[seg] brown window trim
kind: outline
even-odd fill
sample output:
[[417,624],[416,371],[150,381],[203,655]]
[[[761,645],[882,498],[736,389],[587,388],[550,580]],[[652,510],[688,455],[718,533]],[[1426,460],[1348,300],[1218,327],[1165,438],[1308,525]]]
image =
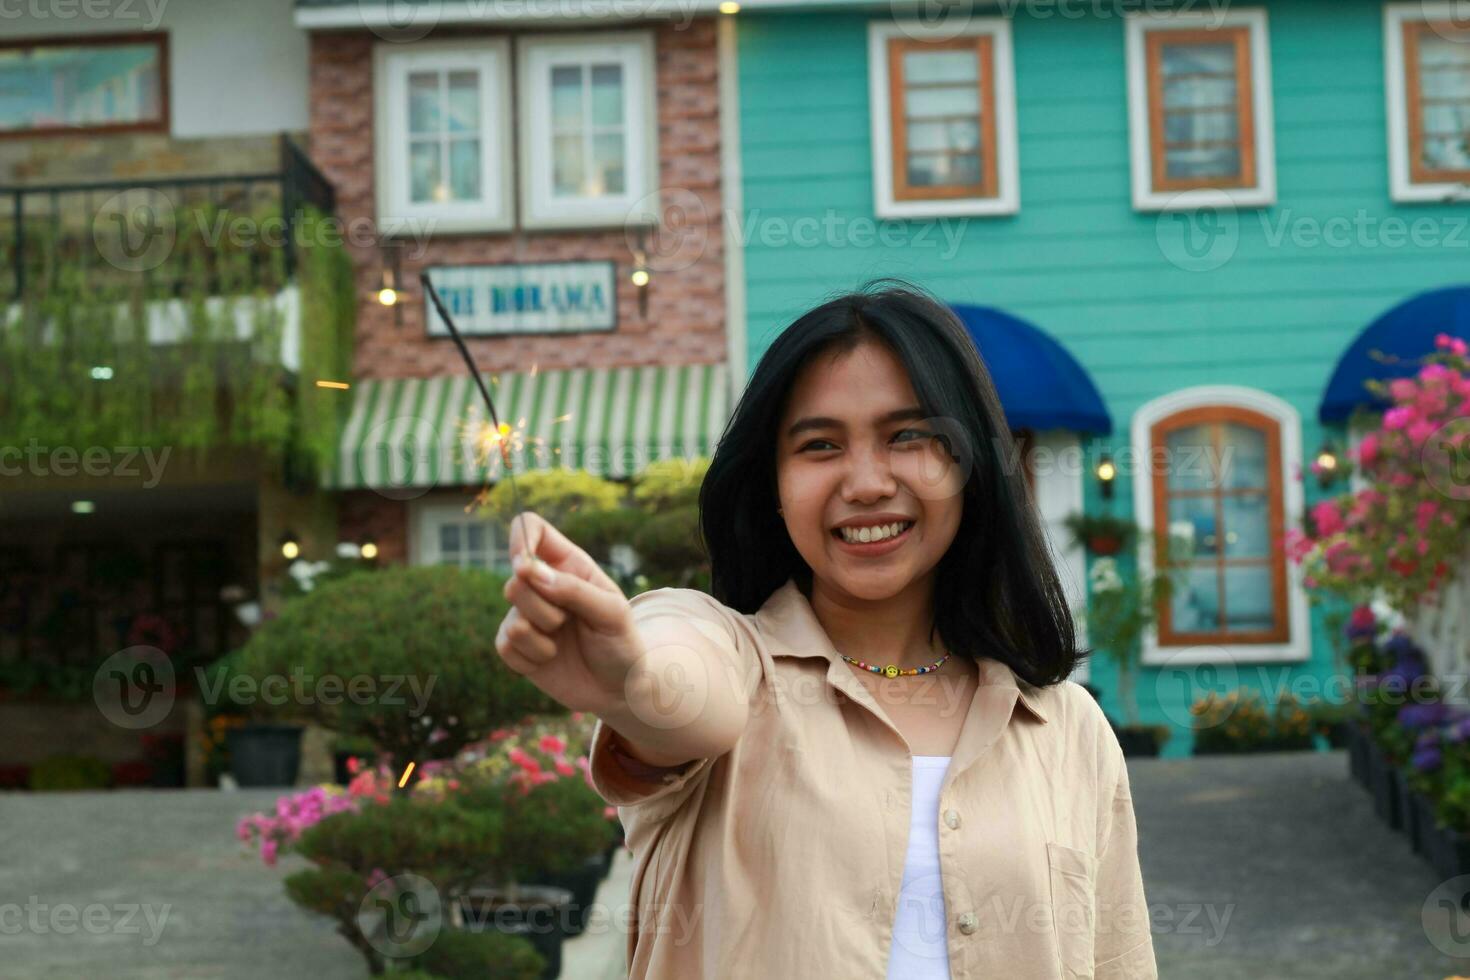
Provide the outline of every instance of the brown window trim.
[[1419,40],[1422,35],[1431,30],[1446,37],[1445,32],[1464,33],[1466,42],[1470,42],[1470,33],[1447,22],[1407,21],[1403,22],[1403,59],[1410,175],[1410,183],[1421,184],[1446,182],[1457,183],[1470,183],[1470,169],[1452,170],[1431,169],[1425,166],[1423,150],[1424,146],[1423,105],[1419,66]]
[[[1180,632],[1173,629],[1171,604],[1159,612],[1157,645],[1172,646],[1284,643],[1290,640],[1284,544],[1284,514],[1280,424],[1269,416],[1236,406],[1205,406],[1180,412],[1155,422],[1150,429],[1150,459],[1165,443],[1169,431],[1203,423],[1216,423],[1211,429],[1213,460],[1221,460],[1221,427],[1226,423],[1235,423],[1262,431],[1266,435],[1269,557],[1262,559],[1227,559],[1222,546],[1217,556],[1208,562],[1195,560],[1190,565],[1214,565],[1219,571],[1219,608],[1222,618],[1226,613],[1224,568],[1269,564],[1272,581],[1273,628],[1251,631]],[[1152,467],[1153,517],[1156,555],[1167,556],[1170,492],[1167,485],[1169,465]],[[1240,492],[1215,486],[1201,492],[1188,492],[1174,496],[1212,496],[1215,500],[1216,528],[1223,527],[1223,497]]]
[[[1251,46],[1251,27],[1241,26],[1228,28],[1178,29],[1153,28],[1146,31],[1146,68],[1152,191],[1165,192],[1201,189],[1248,189],[1257,187],[1258,179],[1255,143],[1254,91],[1252,81]],[[1161,48],[1166,44],[1218,44],[1233,41],[1235,48],[1237,133],[1239,140],[1241,175],[1233,180],[1217,177],[1167,178]]]
[[20,48],[25,49],[44,47],[69,47],[154,44],[158,49],[159,81],[159,115],[157,119],[140,122],[91,126],[51,126],[23,129],[0,129],[0,140],[71,136],[108,135],[130,133],[171,133],[170,68],[168,34],[164,32],[152,33],[137,32],[101,35],[63,35],[0,42],[0,50]]
[[[893,197],[895,201],[917,201],[986,198],[995,198],[999,195],[997,168],[993,36],[988,33],[939,41],[892,37],[888,42],[888,74]],[[907,180],[907,141],[904,99],[903,54],[911,50],[973,50],[977,56],[981,135],[981,181],[977,184],[939,187],[911,187]]]

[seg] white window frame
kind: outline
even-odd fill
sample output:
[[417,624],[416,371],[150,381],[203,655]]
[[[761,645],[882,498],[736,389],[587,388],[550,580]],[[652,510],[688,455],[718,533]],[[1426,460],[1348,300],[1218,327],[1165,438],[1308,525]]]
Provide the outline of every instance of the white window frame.
[[410,536],[409,549],[413,565],[440,565],[441,557],[439,527],[449,523],[467,524],[478,523],[485,525],[490,560],[489,571],[505,570],[509,565],[497,566],[496,557],[508,554],[508,540],[502,541],[503,536],[497,523],[486,518],[477,518],[474,514],[465,512],[464,498],[460,495],[448,496],[431,494],[410,502]]
[[[1014,65],[1010,20],[1004,17],[970,18],[961,31],[948,23],[929,24],[919,21],[870,21],[868,55],[874,199],[875,215],[885,218],[917,218],[951,216],[994,216],[1016,214],[1020,207],[1019,164]],[[929,201],[898,201],[893,197],[893,168],[902,163],[893,160],[887,42],[892,38],[947,40],[963,36],[990,36],[992,45],[997,193],[994,197],[945,199]]]
[[1409,124],[1407,107],[1408,81],[1402,30],[1406,22],[1431,23],[1439,20],[1458,21],[1464,17],[1464,7],[1452,2],[1421,2],[1384,4],[1385,82],[1388,147],[1391,197],[1394,201],[1404,203],[1436,203],[1470,199],[1470,185],[1452,181],[1414,182],[1410,165]]
[[[1051,556],[1070,609],[1085,613],[1076,618],[1076,643],[1079,650],[1088,646],[1085,612],[1088,598],[1086,553],[1081,544],[1073,541],[1065,522],[1071,514],[1084,510],[1083,459],[1082,447],[1076,433],[1064,430],[1035,432],[1032,445],[1033,459],[1033,492],[1040,520],[1050,548]],[[1090,657],[1079,663],[1069,678],[1079,684],[1090,681]]]
[[[1279,425],[1284,528],[1300,526],[1304,508],[1303,482],[1292,478],[1293,467],[1302,463],[1302,430],[1299,412],[1289,403],[1265,391],[1233,385],[1205,385],[1178,390],[1156,398],[1141,406],[1132,416],[1130,436],[1136,466],[1132,481],[1135,517],[1142,543],[1153,540],[1153,482],[1148,466],[1153,457],[1149,442],[1152,425],[1183,410],[1209,406],[1231,406],[1245,408],[1271,418]],[[1153,666],[1256,662],[1305,662],[1311,658],[1311,641],[1308,602],[1299,565],[1285,558],[1289,640],[1283,643],[1251,644],[1206,644],[1189,647],[1159,647],[1156,628],[1150,627],[1142,638],[1141,663]],[[1144,546],[1138,549],[1139,568],[1147,574],[1153,572],[1153,548]]]
[[[505,37],[450,41],[421,41],[410,44],[379,42],[374,49],[376,203],[378,228],[385,234],[502,231],[514,227],[513,175],[509,136],[512,129],[511,102],[510,44]],[[481,187],[484,197],[479,205],[463,201],[414,203],[409,200],[410,186],[407,121],[407,77],[414,70],[473,70],[479,72],[481,115]]]
[[[1275,205],[1277,194],[1273,110],[1267,12],[1260,8],[1232,9],[1224,11],[1132,12],[1125,17],[1133,208],[1142,211],[1195,210],[1204,198],[1222,197],[1222,206],[1257,207]],[[1250,39],[1252,106],[1255,129],[1256,186],[1249,188],[1215,188],[1158,191],[1154,189],[1149,121],[1146,34],[1156,31],[1248,27]]]
[[[656,223],[658,216],[658,138],[654,35],[650,30],[526,36],[517,38],[518,98],[520,129],[520,191],[522,227],[535,229],[615,226]],[[552,149],[549,74],[552,64],[573,62],[582,65],[594,60],[600,62],[617,61],[623,68],[626,178],[623,195],[583,198],[552,199]]]

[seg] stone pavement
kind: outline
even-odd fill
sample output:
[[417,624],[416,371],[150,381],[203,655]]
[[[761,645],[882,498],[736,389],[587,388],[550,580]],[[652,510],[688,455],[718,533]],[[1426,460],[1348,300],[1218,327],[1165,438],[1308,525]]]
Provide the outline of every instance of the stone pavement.
[[[1130,770],[1161,977],[1193,980],[1390,980],[1470,975],[1470,960],[1450,958],[1433,949],[1420,924],[1420,908],[1438,881],[1402,838],[1376,821],[1367,795],[1349,780],[1343,752],[1132,761]],[[279,882],[297,863],[267,869],[232,837],[237,817],[272,805],[277,791],[198,791],[64,794],[0,793],[0,976],[7,978],[88,978],[228,980],[273,976],[285,980],[358,980],[366,975],[363,962],[326,921],[300,911],[287,898]],[[623,937],[607,918],[564,947],[564,980],[619,980],[623,975]],[[626,904],[630,865],[623,852],[597,898],[615,917]]]

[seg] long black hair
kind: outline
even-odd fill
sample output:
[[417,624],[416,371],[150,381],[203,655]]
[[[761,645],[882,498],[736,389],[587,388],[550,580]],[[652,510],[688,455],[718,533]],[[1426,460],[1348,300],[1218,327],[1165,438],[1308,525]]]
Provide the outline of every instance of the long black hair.
[[867,339],[883,343],[903,363],[920,404],[930,418],[947,420],[941,439],[953,458],[969,462],[960,527],[936,571],[934,631],[955,655],[1002,660],[1027,682],[1043,687],[1066,678],[1079,660],[1072,617],[1018,461],[1019,457],[993,383],[972,340],[951,310],[919,287],[897,280],[880,278],[804,313],[778,336],[760,360],[718,444],[699,496],[701,530],[711,561],[711,592],[718,601],[741,612],[752,613],[791,578],[810,596],[812,571],[795,547],[780,516],[776,472],[777,431],[799,372],[818,354],[848,352]]

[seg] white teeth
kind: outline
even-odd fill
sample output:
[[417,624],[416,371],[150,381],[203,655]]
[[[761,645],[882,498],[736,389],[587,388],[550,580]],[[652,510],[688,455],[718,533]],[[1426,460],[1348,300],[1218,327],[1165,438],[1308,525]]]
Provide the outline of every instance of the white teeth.
[[910,527],[913,522],[898,522],[892,524],[879,526],[856,528],[849,527],[839,528],[840,532],[844,539],[850,543],[869,543],[883,540],[895,536]]

